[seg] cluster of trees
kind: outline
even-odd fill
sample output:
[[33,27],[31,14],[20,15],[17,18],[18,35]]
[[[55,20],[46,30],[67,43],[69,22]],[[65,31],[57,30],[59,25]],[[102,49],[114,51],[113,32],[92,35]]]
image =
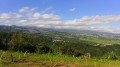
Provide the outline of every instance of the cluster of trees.
[[35,52],[41,54],[51,52],[49,53],[56,52],[62,52],[62,54],[65,54],[73,56],[73,55],[77,57],[85,54],[86,53],[92,53],[90,54],[94,57],[95,56],[102,56],[109,52],[113,52],[112,51],[116,53],[116,55],[120,55],[120,45],[111,45],[103,47],[99,46],[95,46],[93,45],[97,43],[81,40],[79,41],[75,39],[76,40],[72,39],[71,41],[56,41],[55,43],[51,37],[49,37],[39,34],[40,35],[36,34],[38,35],[34,34],[32,34],[16,32],[5,31],[1,31],[0,34],[0,49],[3,50],[9,50],[18,51],[27,52],[25,51],[31,52]]
[[28,34],[15,32],[0,32],[0,49],[5,50],[9,50],[20,51],[25,52],[26,51],[31,52],[35,52],[36,48],[36,46],[40,45],[44,45],[44,46],[49,44],[51,44],[49,43],[53,41],[51,39],[44,36],[37,36],[32,34]]

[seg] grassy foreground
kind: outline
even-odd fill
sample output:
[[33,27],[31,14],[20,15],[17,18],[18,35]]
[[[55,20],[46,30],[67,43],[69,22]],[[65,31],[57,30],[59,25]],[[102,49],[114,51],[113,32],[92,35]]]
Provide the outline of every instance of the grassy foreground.
[[63,54],[59,53],[49,54],[51,53],[45,54],[30,53],[24,52],[26,53],[19,52],[3,51],[1,49],[0,54],[0,67],[120,67],[120,61],[118,60],[114,60],[100,59],[90,58],[74,57],[62,55]]

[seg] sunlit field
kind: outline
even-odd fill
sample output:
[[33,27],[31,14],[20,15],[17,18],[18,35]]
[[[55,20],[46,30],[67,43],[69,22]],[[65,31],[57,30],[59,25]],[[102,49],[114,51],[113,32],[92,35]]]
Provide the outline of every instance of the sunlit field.
[[[42,54],[30,53],[24,52],[26,53],[18,52],[2,51],[0,51],[0,56],[1,54],[0,61],[0,67],[120,67],[120,60],[113,60],[93,58],[82,57],[78,57],[66,56],[59,53],[49,54],[51,53],[46,54]],[[14,57],[11,57],[11,53],[12,55]]]

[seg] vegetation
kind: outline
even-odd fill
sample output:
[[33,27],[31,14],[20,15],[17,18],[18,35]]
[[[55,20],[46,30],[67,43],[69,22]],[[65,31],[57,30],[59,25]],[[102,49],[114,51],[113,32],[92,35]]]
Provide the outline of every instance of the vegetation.
[[120,40],[119,39],[107,38],[103,37],[91,36],[87,36],[83,35],[85,36],[80,36],[80,40],[84,40],[92,42],[95,42],[99,44],[112,44],[110,45],[115,44],[120,44]]
[[[101,59],[95,58],[79,57],[75,57],[64,55],[63,55],[60,53],[55,53],[39,54],[35,53],[23,52],[25,53],[21,52],[5,51],[0,51],[1,58],[0,63],[0,67],[120,67],[120,62],[119,64],[120,60],[119,59],[117,60],[103,59],[102,57]],[[13,56],[13,63],[11,57],[11,56],[11,52]]]
[[[81,66],[86,67],[104,67],[110,65],[110,67],[115,67],[119,67],[120,63],[119,65],[120,47],[120,46],[118,42],[115,41],[117,40],[111,39],[110,40],[111,42],[115,42],[113,43],[108,42],[113,45],[106,45],[106,43],[104,43],[103,46],[101,42],[105,41],[104,40],[99,38],[88,36],[89,37],[83,36],[79,37],[73,36],[69,34],[65,34],[59,33],[58,35],[48,36],[50,35],[45,35],[38,33],[37,34],[18,32],[4,31],[0,31],[0,56],[1,66],[12,66],[21,65],[21,64],[26,66],[27,65],[32,65],[32,64],[36,66],[44,66],[42,67],[50,66],[54,67],[57,66],[66,67],[68,66],[73,67],[73,66],[77,67]],[[90,55],[88,58],[87,54],[91,54]],[[95,40],[97,41],[92,41]],[[73,63],[75,64],[70,64]],[[107,42],[107,39],[106,40]],[[98,44],[100,45],[97,45]],[[24,64],[25,63],[27,64]],[[116,66],[115,65],[116,63]]]

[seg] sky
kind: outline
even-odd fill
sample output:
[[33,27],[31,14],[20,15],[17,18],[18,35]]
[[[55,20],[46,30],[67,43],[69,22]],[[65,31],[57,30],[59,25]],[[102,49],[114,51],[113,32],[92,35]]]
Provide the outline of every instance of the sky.
[[26,26],[32,26],[48,28],[56,28],[71,29],[90,30],[106,32],[115,33],[120,33],[120,0],[0,0],[0,25],[9,25]]

